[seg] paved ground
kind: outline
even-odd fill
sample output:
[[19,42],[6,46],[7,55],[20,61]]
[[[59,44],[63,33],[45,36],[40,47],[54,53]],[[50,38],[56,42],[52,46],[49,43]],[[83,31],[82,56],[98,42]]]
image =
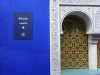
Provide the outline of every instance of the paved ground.
[[60,75],[100,75],[100,68],[96,70],[83,69],[70,69],[62,70],[62,74]]

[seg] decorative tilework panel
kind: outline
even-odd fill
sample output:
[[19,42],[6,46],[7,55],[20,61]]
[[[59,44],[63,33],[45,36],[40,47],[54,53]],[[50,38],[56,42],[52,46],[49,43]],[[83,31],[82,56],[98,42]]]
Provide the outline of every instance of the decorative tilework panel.
[[67,32],[62,35],[61,36],[61,67],[64,68],[87,68],[88,66],[88,39],[87,35],[83,32],[70,32],[72,33]]

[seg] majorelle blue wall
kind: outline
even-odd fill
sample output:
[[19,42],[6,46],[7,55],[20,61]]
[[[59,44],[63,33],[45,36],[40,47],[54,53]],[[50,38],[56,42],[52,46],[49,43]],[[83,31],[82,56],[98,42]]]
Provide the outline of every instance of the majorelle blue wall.
[[[49,0],[0,0],[0,75],[49,75],[50,73],[50,56],[49,52],[50,54],[49,33]],[[14,37],[14,26],[15,22],[14,15],[15,13],[19,13],[20,12],[31,12],[32,14],[32,19],[33,31],[32,36],[33,34],[32,40],[15,40]]]

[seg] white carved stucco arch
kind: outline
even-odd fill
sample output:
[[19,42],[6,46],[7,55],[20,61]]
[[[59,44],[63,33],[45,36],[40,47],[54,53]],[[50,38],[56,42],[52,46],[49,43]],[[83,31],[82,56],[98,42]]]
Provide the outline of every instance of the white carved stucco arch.
[[[63,22],[66,16],[67,18],[68,15],[72,15],[73,14],[79,16],[83,19],[85,20],[86,24],[88,25],[86,29],[87,29],[86,34],[88,34],[91,29],[92,31],[93,24],[93,20],[90,15],[90,14],[87,13],[87,12],[77,9],[79,10],[74,9],[76,10],[71,10],[67,12],[64,14],[63,15],[63,16],[60,20],[60,33],[63,34],[62,25]],[[90,22],[86,22],[86,19],[90,20],[88,21]],[[86,16],[85,17],[83,16],[82,15],[82,14]],[[80,14],[79,15],[79,13],[80,13]],[[89,24],[87,24],[87,23],[88,23]]]

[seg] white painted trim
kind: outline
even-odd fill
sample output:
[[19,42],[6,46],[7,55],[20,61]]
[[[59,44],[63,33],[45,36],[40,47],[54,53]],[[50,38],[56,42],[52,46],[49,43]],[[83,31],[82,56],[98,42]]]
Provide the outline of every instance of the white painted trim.
[[52,22],[51,24],[52,18],[51,14],[52,16],[52,8],[51,10],[52,6],[52,1],[54,0],[49,0],[49,4],[50,2],[49,7],[49,12],[50,16],[49,14],[50,18],[49,19],[50,23],[49,21],[50,26],[49,24],[50,30],[49,28],[50,32],[50,75],[54,75],[52,73],[52,34],[51,30],[52,32],[51,26]]
[[97,70],[97,39],[95,40],[92,39],[96,39],[92,37],[94,36],[90,35],[89,34],[88,41],[88,50],[89,56],[88,54],[89,58],[89,69],[92,70]]
[[58,17],[59,13],[59,0],[50,0],[50,74],[53,75],[60,75],[61,74],[60,61],[60,33],[59,20],[59,15]]

